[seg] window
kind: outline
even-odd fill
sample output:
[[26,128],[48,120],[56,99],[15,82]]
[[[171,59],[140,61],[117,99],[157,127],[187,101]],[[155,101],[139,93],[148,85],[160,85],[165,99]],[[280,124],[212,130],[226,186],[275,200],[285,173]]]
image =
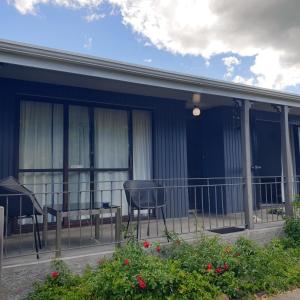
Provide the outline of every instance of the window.
[[[122,205],[124,214],[127,214],[127,205],[125,196],[122,192],[123,182],[130,178],[139,179],[152,179],[152,117],[150,111],[113,109],[72,105],[67,105],[28,101],[21,101],[20,124],[19,171],[20,181],[35,193],[40,193],[39,200],[44,204],[50,205],[55,203],[65,201],[65,205],[86,205],[95,202],[99,204],[107,202],[116,205]],[[66,182],[67,191],[62,198],[62,182]],[[64,131],[68,136],[68,141],[64,143]],[[48,193],[46,197],[43,193]]]
[[20,181],[28,186],[28,188],[35,193],[38,199],[44,204],[52,204],[61,200],[57,193],[62,191],[63,154],[63,105],[55,104],[32,102],[22,102],[20,114],[20,146],[19,157]]
[[90,203],[90,166],[91,168],[90,159],[90,137],[89,110],[87,107],[75,106],[69,106],[69,130],[68,137],[69,135],[68,154],[69,163],[68,186],[69,204],[77,204],[79,208],[81,203]]

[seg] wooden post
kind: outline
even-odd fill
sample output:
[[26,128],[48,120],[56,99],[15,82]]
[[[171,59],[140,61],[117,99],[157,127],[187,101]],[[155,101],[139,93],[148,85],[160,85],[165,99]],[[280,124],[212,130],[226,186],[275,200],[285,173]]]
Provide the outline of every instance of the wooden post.
[[99,240],[100,235],[99,232],[100,220],[101,208],[98,213],[94,216],[95,226],[95,239],[98,240]]
[[293,216],[293,209],[292,205],[293,197],[293,171],[292,160],[291,149],[290,138],[288,114],[289,114],[289,109],[287,105],[283,105],[281,111],[281,135],[282,161],[284,184],[285,207],[285,211],[287,216]]
[[122,218],[121,209],[122,208],[118,207],[116,212],[115,221],[115,239],[116,247],[121,247],[122,228]]
[[56,218],[56,247],[55,256],[56,258],[60,258],[61,256],[61,239],[62,215],[61,211],[57,211]]
[[247,229],[254,229],[253,214],[253,195],[252,182],[251,159],[251,149],[250,126],[250,112],[251,104],[249,100],[244,100],[242,105],[241,118],[241,124],[242,146],[242,154],[243,172],[243,176],[245,180],[244,189],[244,203],[245,221],[245,225]]

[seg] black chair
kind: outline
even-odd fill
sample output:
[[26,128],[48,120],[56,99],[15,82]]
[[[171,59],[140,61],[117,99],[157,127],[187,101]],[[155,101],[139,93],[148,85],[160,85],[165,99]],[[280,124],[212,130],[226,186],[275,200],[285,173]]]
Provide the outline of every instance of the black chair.
[[125,192],[128,205],[128,220],[127,224],[126,232],[127,234],[131,220],[131,217],[136,209],[138,211],[137,222],[137,229],[136,234],[137,240],[139,235],[140,215],[140,210],[148,210],[148,221],[147,236],[149,236],[149,229],[150,213],[154,210],[156,214],[160,208],[161,211],[167,236],[168,236],[168,233],[165,216],[164,209],[166,205],[165,196],[165,189],[153,181],[147,180],[130,180],[123,183]]
[[9,177],[0,181],[0,206],[4,206],[4,213],[6,218],[10,219],[14,218],[18,219],[31,218],[34,225],[33,228],[34,233],[35,247],[37,258],[39,258],[39,253],[38,244],[40,249],[42,248],[38,220],[37,215],[42,215],[43,211],[37,200],[33,194],[27,188],[22,185],[13,177]]

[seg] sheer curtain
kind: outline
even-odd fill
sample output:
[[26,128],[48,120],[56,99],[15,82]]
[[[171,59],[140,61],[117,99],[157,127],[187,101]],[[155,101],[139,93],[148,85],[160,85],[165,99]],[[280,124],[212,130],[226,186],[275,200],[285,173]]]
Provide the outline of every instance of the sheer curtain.
[[138,110],[134,110],[132,114],[133,134],[133,171],[134,179],[139,180],[145,180],[152,179],[152,117],[151,112]]
[[90,181],[90,177],[89,172],[76,170],[82,168],[90,168],[90,155],[89,132],[90,131],[89,124],[89,112],[87,107],[75,106],[69,106],[69,168],[75,170],[69,173],[69,203],[72,204],[76,203],[79,209],[81,203],[90,203]]
[[[122,188],[123,182],[128,179],[128,173],[124,171],[112,170],[118,168],[128,168],[128,156],[129,152],[128,131],[128,120],[127,111],[107,109],[96,108],[94,112],[95,140],[95,168],[108,169],[113,169],[109,171],[97,172],[95,178],[97,182],[97,190],[96,201],[99,203],[110,203],[113,205],[122,205],[123,209],[127,207],[125,198],[119,190],[115,190]],[[115,191],[114,192],[110,191],[112,187]]]
[[[19,157],[19,169],[58,169],[63,167],[63,106],[58,104],[54,104],[37,102],[23,101],[20,108],[20,134]],[[41,205],[49,205],[62,200],[61,195],[56,194],[62,191],[62,173],[45,171],[46,172],[23,172],[19,174],[20,181],[28,187],[32,192],[36,194],[37,199],[41,202]]]

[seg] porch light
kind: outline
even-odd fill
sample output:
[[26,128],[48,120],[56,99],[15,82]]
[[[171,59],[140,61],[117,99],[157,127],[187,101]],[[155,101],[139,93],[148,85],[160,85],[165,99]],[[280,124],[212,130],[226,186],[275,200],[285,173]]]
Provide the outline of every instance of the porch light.
[[200,107],[201,96],[200,94],[194,93],[192,97],[192,101],[194,105],[193,112],[192,110],[193,116],[197,117],[200,116],[201,112],[200,108],[199,105]]
[[197,117],[200,116],[201,112],[200,108],[196,106],[193,108],[192,114],[193,112],[193,116]]

